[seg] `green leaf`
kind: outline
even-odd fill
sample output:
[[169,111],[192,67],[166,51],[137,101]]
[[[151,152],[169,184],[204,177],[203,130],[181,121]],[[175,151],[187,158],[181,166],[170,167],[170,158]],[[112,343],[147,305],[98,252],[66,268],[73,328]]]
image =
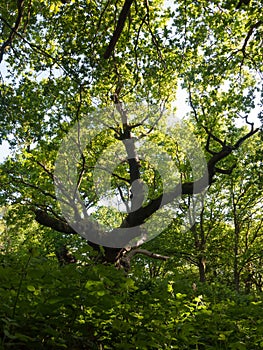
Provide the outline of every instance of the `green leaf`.
[[33,285],[28,285],[27,288],[27,290],[31,292],[35,292],[36,289],[35,288]]

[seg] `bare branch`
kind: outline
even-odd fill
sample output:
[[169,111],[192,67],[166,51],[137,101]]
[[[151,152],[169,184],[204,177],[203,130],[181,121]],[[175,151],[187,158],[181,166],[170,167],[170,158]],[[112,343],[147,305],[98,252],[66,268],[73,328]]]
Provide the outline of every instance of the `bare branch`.
[[132,259],[134,255],[139,254],[141,254],[147,256],[151,258],[157,259],[165,261],[169,259],[171,257],[167,256],[158,254],[152,252],[145,249],[142,249],[138,248],[129,252],[126,256],[130,261]]
[[254,128],[254,123],[253,122],[249,122],[248,119],[248,115],[244,116],[245,117],[241,116],[238,112],[238,115],[243,119],[245,119],[246,125],[247,123],[250,127],[252,131]]
[[166,261],[171,257],[154,253],[145,249],[142,249],[138,248],[133,250],[131,250],[128,254],[126,249],[120,251],[119,255],[117,256],[117,260],[116,264],[117,268],[124,268],[125,271],[128,272],[130,268],[131,264],[131,259],[137,254],[141,254],[149,257],[155,259],[164,260],[162,261]]

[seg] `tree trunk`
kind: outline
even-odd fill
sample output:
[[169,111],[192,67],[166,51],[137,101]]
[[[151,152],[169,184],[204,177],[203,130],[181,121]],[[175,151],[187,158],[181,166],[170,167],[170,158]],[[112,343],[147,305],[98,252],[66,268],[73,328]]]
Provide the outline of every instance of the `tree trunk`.
[[238,248],[239,234],[236,230],[235,234],[236,234],[235,238],[234,255],[234,269],[233,273],[234,281],[234,285],[237,292],[239,291],[240,287],[240,275],[238,267]]
[[232,199],[233,207],[234,227],[234,259],[233,266],[234,272],[233,270],[234,285],[237,292],[239,292],[240,286],[240,272],[238,267],[239,263],[238,259],[239,253],[240,230],[240,224],[237,212],[237,205],[235,201],[235,194],[233,189],[232,191]]
[[205,281],[206,283],[206,261],[204,256],[202,256],[198,258],[198,262],[199,276],[200,282],[204,283]]

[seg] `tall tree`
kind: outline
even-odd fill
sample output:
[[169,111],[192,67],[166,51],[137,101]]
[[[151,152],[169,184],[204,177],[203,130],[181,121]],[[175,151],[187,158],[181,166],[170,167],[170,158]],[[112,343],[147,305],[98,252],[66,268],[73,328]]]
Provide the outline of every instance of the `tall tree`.
[[[73,211],[78,212],[75,219],[80,222],[89,212],[102,225],[106,223],[110,225],[108,244],[104,246],[105,260],[114,262],[126,253],[131,237],[121,237],[122,243],[115,246],[110,241],[119,228],[124,228],[138,238],[141,234],[141,226],[177,197],[201,192],[213,182],[218,173],[230,173],[232,168],[224,168],[227,159],[260,130],[249,123],[250,129],[242,134],[234,132],[236,118],[245,117],[254,108],[260,82],[262,21],[262,6],[259,0],[248,6],[221,1],[194,3],[190,1],[178,1],[170,7],[160,1],[153,3],[148,2],[116,1],[87,2],[82,0],[68,1],[7,1],[1,8],[1,18],[3,43],[0,49],[0,59],[7,71],[1,82],[1,139],[8,139],[13,149],[13,154],[1,167],[1,191],[2,203],[18,203],[29,210],[39,223],[65,234],[74,234],[79,231],[65,220],[58,204],[54,186],[54,171],[56,156],[62,141],[69,135],[76,122],[81,124],[88,114],[94,117],[89,125],[91,130],[102,124],[106,128],[83,148],[79,147],[78,156],[71,153],[69,148],[64,160],[70,155],[75,163],[78,190],[84,204],[79,213],[74,196],[67,199]],[[147,161],[140,160],[134,139],[140,139],[147,143],[156,142],[166,149],[173,162],[177,164],[177,151],[185,153],[186,143],[179,145],[171,138],[161,138],[158,127],[168,115],[165,111],[171,107],[180,80],[189,94],[189,104],[191,108],[191,129],[199,139],[207,155],[207,169],[196,179],[190,176],[182,179],[180,183],[164,192],[164,181],[157,170]],[[127,159],[119,165],[112,176],[111,184],[122,202],[127,205],[125,214],[108,212],[99,201],[93,179],[93,172],[104,149],[119,142],[125,146]],[[96,237],[106,233],[90,222],[88,226],[81,229],[93,248],[100,251]],[[96,111],[111,105],[116,109],[113,117],[100,120]],[[142,112],[129,110],[128,105],[132,102],[138,102]],[[185,166],[190,168],[189,160],[185,159]],[[145,187],[147,183],[148,195],[144,195]],[[158,107],[147,113],[152,105]]]

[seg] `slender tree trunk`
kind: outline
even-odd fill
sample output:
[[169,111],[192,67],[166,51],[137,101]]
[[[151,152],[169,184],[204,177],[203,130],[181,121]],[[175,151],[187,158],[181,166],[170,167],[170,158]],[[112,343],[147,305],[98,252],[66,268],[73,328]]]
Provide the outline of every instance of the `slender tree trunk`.
[[235,254],[234,263],[234,284],[236,291],[239,291],[240,287],[240,276],[238,271],[238,267],[237,258]]
[[194,234],[195,242],[195,250],[196,248],[198,258],[197,259],[197,264],[199,271],[199,278],[200,282],[204,283],[206,280],[206,267],[205,248],[206,240],[205,236],[204,231],[201,224],[199,231],[195,223],[191,228],[192,233]]
[[239,243],[240,235],[240,227],[238,219],[237,212],[236,204],[234,198],[234,193],[232,194],[233,202],[233,208],[235,232],[233,233],[235,234],[234,239],[234,255],[233,270],[234,268],[233,274],[234,280],[234,284],[236,291],[239,291],[240,289],[240,272],[238,266]]
[[202,283],[206,282],[206,263],[205,258],[204,256],[200,256],[198,260],[199,277],[201,283],[202,281]]

